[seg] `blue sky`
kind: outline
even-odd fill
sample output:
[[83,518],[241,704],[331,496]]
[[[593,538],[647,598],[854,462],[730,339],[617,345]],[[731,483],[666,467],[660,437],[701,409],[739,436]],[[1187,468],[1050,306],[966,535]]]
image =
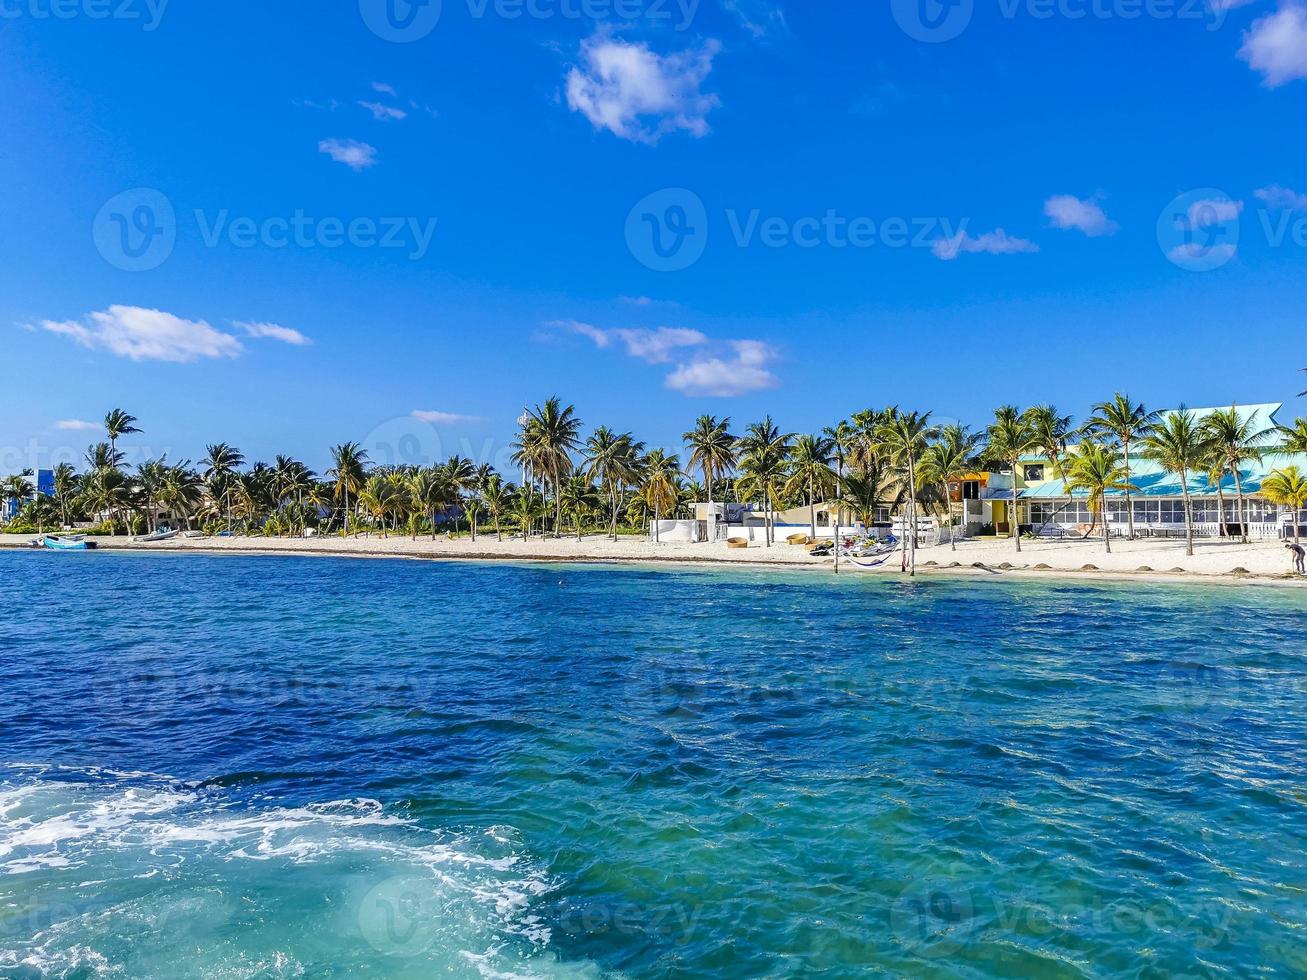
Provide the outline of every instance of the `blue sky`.
[[317,5],[100,0],[4,0],[0,5],[0,243],[0,313],[6,356],[0,471],[78,453],[96,434],[75,427],[121,405],[143,421],[135,451],[198,459],[206,442],[228,440],[259,460],[286,451],[323,467],[328,444],[356,438],[404,460],[457,451],[502,462],[520,408],[558,392],[585,418],[671,445],[702,411],[750,421],[770,411],[787,430],[812,430],[864,407],[896,403],[982,426],[995,404],[1051,400],[1076,416],[1118,387],[1153,405],[1281,401],[1300,408],[1304,260],[1307,256],[1307,8],[1293,0],[1031,0],[806,4],[743,0],[453,0],[417,8],[399,0]]

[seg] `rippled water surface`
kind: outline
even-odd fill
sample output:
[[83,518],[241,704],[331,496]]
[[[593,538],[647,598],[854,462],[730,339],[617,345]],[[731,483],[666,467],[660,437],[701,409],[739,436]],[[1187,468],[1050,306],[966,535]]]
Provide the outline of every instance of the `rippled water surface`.
[[1307,972],[1307,595],[1281,590],[883,579],[855,576],[281,558],[3,553],[0,572],[0,976],[246,977],[615,976],[1300,976]]

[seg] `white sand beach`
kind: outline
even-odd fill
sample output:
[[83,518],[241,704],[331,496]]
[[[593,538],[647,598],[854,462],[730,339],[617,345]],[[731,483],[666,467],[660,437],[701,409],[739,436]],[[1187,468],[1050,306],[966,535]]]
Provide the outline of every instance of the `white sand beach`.
[[[621,537],[616,543],[602,535],[589,535],[578,541],[575,537],[496,540],[493,534],[459,538],[390,536],[283,538],[257,537],[212,537],[139,543],[124,537],[94,539],[100,549],[128,549],[136,551],[286,554],[464,560],[592,561],[704,564],[832,570],[831,558],[812,558],[802,548],[781,543],[729,550],[724,544],[657,543],[638,537]],[[1011,539],[964,540],[954,552],[947,544],[917,550],[917,573],[922,576],[943,575],[1082,576],[1086,578],[1121,578],[1205,582],[1255,582],[1307,586],[1307,576],[1292,575],[1290,553],[1277,540],[1242,544],[1237,541],[1197,540],[1193,557],[1186,556],[1183,539],[1113,540],[1111,554],[1106,553],[1101,540],[1023,541],[1019,555]],[[874,569],[864,569],[842,559],[841,573],[901,575],[898,555]],[[17,547],[27,541],[14,536],[2,544]]]

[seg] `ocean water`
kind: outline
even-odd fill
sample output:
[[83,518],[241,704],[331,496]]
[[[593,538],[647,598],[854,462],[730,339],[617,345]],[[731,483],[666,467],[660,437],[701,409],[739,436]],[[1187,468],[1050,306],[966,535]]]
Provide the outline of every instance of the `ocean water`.
[[222,556],[0,553],[0,976],[7,977],[933,977],[1304,976],[1307,964],[1307,594],[1284,590],[972,580],[908,582],[869,576]]

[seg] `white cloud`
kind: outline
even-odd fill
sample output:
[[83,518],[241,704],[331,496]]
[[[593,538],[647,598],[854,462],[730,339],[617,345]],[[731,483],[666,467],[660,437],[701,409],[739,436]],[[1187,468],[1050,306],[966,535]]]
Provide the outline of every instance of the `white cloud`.
[[756,391],[773,389],[779,386],[779,379],[765,367],[776,358],[776,350],[765,342],[756,340],[737,340],[730,342],[734,357],[702,357],[678,367],[665,379],[665,386],[689,396],[733,397]]
[[429,423],[453,425],[480,421],[479,417],[468,415],[437,411],[415,410],[410,413],[413,418]]
[[232,325],[242,330],[250,337],[275,339],[296,346],[306,346],[312,343],[311,339],[297,330],[272,323],[260,322],[232,321]]
[[1237,220],[1244,207],[1243,202],[1227,199],[1204,199],[1191,203],[1187,213],[1189,226],[1193,229],[1209,227],[1229,221]]
[[357,172],[377,164],[376,149],[369,144],[351,139],[341,140],[333,138],[319,141],[319,150],[328,155],[334,160],[348,166]]
[[407,112],[401,109],[370,101],[360,100],[358,105],[369,110],[372,114],[375,120],[382,121],[401,120],[407,117]]
[[60,430],[75,431],[92,431],[102,429],[101,423],[76,419],[59,420],[55,424],[55,428]]
[[86,348],[103,350],[137,361],[150,360],[185,363],[201,358],[234,358],[244,349],[237,338],[217,330],[202,320],[188,320],[160,310],[114,304],[104,311],[92,312],[82,321],[40,321],[39,327],[49,332],[70,337]]
[[972,237],[962,230],[950,238],[939,239],[934,242],[932,248],[933,254],[941,260],[950,261],[962,253],[976,254],[981,253],[998,255],[1039,252],[1039,246],[1031,241],[1008,235],[1003,229],[999,228],[992,232],[985,233],[977,237]]
[[1239,56],[1263,76],[1263,83],[1269,87],[1277,87],[1297,79],[1307,78],[1307,6],[1290,0],[1281,4],[1277,11],[1256,20],[1244,34]]
[[393,97],[397,97],[397,92],[395,88],[388,84],[380,82],[373,82],[370,87],[376,92],[389,95]]
[[1107,217],[1101,207],[1091,199],[1082,200],[1072,195],[1055,195],[1045,200],[1044,213],[1056,228],[1067,230],[1078,230],[1090,237],[1096,237],[1113,234],[1119,229],[1119,225]]
[[597,35],[582,43],[581,53],[586,67],[574,67],[568,72],[566,92],[569,108],[582,114],[598,129],[607,129],[622,139],[653,144],[664,134],[682,129],[699,138],[710,132],[705,115],[719,103],[716,96],[700,92],[700,86],[712,68],[712,59],[721,46],[711,39],[702,48],[661,56],[651,51],[645,44],[628,43]]
[[673,352],[681,348],[699,346],[707,343],[709,338],[702,332],[688,328],[660,327],[655,329],[637,328],[625,328],[603,329],[584,322],[569,320],[552,322],[547,325],[569,330],[588,338],[601,348],[607,348],[616,340],[624,344],[628,355],[652,364],[667,363],[672,359]]
[[1254,195],[1268,207],[1273,209],[1294,210],[1307,210],[1307,194],[1302,194],[1277,184],[1254,191]]
[[724,9],[735,16],[744,30],[754,38],[762,38],[769,34],[787,32],[788,28],[783,11],[780,6],[767,0],[721,0]]

